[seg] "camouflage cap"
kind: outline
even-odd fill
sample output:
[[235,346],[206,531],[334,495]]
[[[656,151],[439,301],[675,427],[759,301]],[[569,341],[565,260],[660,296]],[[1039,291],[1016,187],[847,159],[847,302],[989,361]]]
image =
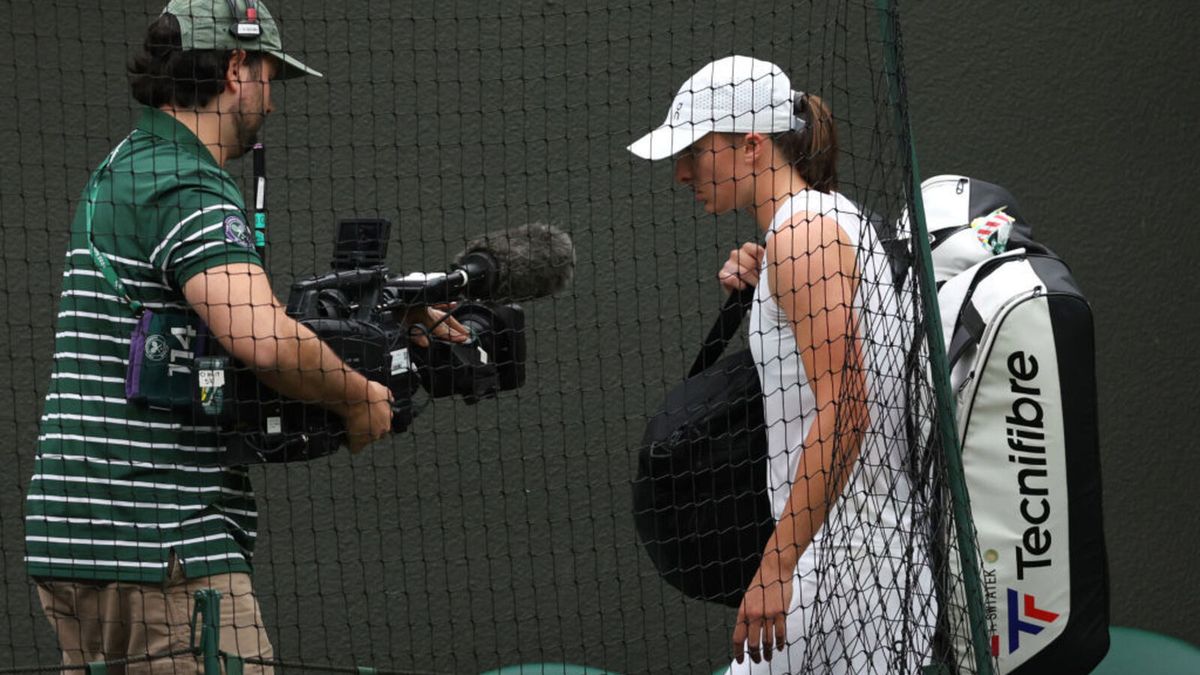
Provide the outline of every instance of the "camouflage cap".
[[180,24],[183,50],[231,50],[238,49],[268,53],[280,59],[282,65],[278,78],[285,79],[309,74],[321,78],[322,74],[283,52],[278,26],[264,4],[255,0],[171,0],[162,13],[174,15]]

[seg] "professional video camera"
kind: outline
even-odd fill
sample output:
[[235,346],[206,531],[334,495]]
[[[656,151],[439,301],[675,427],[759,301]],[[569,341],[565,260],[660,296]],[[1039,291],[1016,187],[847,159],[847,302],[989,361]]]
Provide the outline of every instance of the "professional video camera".
[[[393,394],[392,432],[407,430],[418,411],[413,398],[421,387],[433,398],[457,395],[472,404],[525,384],[526,347],[524,310],[514,302],[548,296],[564,288],[573,274],[574,250],[569,236],[550,225],[532,224],[472,239],[448,272],[393,275],[384,264],[391,223],[381,219],[355,219],[338,222],[331,272],[297,280],[292,286],[286,312],[310,329],[349,365],[372,380],[385,384]],[[222,407],[222,431],[231,463],[287,462],[311,459],[335,452],[344,441],[345,429],[340,417],[313,403],[285,399],[257,379],[248,369],[238,368],[225,395],[234,400]],[[470,338],[464,344],[437,339],[431,330],[406,320],[410,309],[455,304],[448,314],[469,330]],[[419,331],[428,339],[428,347],[417,347],[411,339]]]

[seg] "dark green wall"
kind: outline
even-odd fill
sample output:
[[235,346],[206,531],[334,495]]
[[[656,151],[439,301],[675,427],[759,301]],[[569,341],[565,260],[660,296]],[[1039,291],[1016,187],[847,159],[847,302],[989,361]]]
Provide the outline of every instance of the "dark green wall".
[[[476,406],[440,400],[424,412],[411,433],[354,458],[253,470],[262,500],[257,586],[280,654],[313,662],[350,658],[393,667],[468,672],[521,661],[564,660],[631,671],[708,672],[724,659],[733,613],[686,601],[659,581],[636,542],[629,519],[628,480],[645,416],[682,372],[720,297],[712,279],[725,251],[754,234],[744,217],[705,217],[670,181],[670,169],[631,160],[623,145],[659,122],[676,86],[703,62],[735,51],[784,63],[799,87],[826,94],[844,122],[846,191],[892,213],[899,176],[885,118],[876,132],[879,48],[876,18],[860,8],[771,2],[552,1],[411,3],[275,1],[288,41],[329,78],[283,85],[266,135],[272,172],[272,272],[283,295],[291,278],[327,266],[331,224],[350,215],[383,215],[395,222],[390,261],[396,269],[440,269],[471,234],[543,219],[572,232],[580,258],[571,292],[529,305],[533,364],[522,392]],[[1114,621],[1200,641],[1200,620],[1187,601],[1200,596],[1187,552],[1200,529],[1186,490],[1200,469],[1193,449],[1198,432],[1189,333],[1200,314],[1192,252],[1200,242],[1190,223],[1200,102],[1192,71],[1198,10],[1190,3],[940,3],[905,6],[902,16],[914,130],[923,174],[965,173],[1009,186],[1042,239],[1067,259],[1095,308]],[[52,324],[66,225],[87,172],[128,128],[134,114],[120,69],[155,4],[1,1],[0,18],[0,197],[5,323],[0,340],[0,433],[12,440],[0,485],[0,664],[54,661],[53,644],[22,572],[20,508],[50,364]]]

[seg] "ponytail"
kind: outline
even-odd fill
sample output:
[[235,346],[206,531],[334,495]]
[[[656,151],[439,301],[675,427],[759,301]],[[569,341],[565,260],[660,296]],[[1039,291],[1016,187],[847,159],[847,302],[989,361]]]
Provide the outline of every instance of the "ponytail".
[[802,176],[812,188],[822,192],[831,192],[837,189],[837,173],[838,143],[836,128],[830,109],[820,97],[809,94],[801,94],[798,98],[796,111],[806,123],[805,129],[801,132],[801,136],[807,136],[807,140],[804,158],[798,163]]
[[815,95],[796,92],[793,100],[795,116],[805,123],[800,131],[786,131],[775,135],[772,139],[788,163],[797,166],[799,172],[812,189],[828,193],[837,190],[837,173],[838,141],[835,123],[829,108],[821,98]]

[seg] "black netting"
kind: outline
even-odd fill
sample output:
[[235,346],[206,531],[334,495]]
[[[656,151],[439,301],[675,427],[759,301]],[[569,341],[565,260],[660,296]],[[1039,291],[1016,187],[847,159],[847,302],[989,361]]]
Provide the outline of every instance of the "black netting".
[[[741,593],[721,595],[716,584],[755,582],[764,550],[799,590],[774,672],[915,672],[935,662],[975,671],[947,472],[938,437],[919,270],[909,239],[895,225],[910,203],[913,168],[900,115],[904,75],[889,55],[885,17],[874,2],[329,2],[274,0],[284,51],[325,75],[270,82],[274,107],[250,151],[275,59],[228,60],[227,46],[268,44],[274,34],[259,4],[258,41],[230,37],[229,7],[244,15],[246,1],[176,2],[178,44],[150,44],[139,66],[136,56],[161,5],[52,1],[4,4],[0,67],[0,223],[3,228],[4,331],[0,331],[0,427],[11,439],[0,497],[0,671],[62,659],[52,623],[71,661],[140,659],[182,647],[146,634],[191,620],[198,589],[222,591],[221,650],[243,655],[248,673],[266,663],[337,673],[360,664],[397,672],[572,672],[560,663],[616,672],[711,672],[729,666]],[[682,380],[725,299],[716,275],[736,247],[765,243],[769,278],[727,349],[761,386],[762,402],[698,424],[696,410],[655,448],[712,453],[649,463],[644,428]],[[391,388],[394,433],[353,456],[330,429],[367,429],[387,406],[354,367]],[[667,120],[665,162],[643,161],[626,147]],[[728,62],[682,96],[680,85],[705,65],[736,53],[780,69]],[[462,326],[473,340],[418,349],[409,341]],[[758,526],[737,544],[697,545],[697,536]],[[766,440],[740,465],[720,462],[750,434]],[[800,547],[776,546],[774,520],[785,514]],[[206,62],[179,49],[189,39],[218,45]],[[130,95],[130,83],[163,104],[147,113]],[[87,643],[98,625],[110,631],[106,648]],[[125,376],[134,361],[148,373],[134,383]],[[99,256],[123,284],[109,283]]]

